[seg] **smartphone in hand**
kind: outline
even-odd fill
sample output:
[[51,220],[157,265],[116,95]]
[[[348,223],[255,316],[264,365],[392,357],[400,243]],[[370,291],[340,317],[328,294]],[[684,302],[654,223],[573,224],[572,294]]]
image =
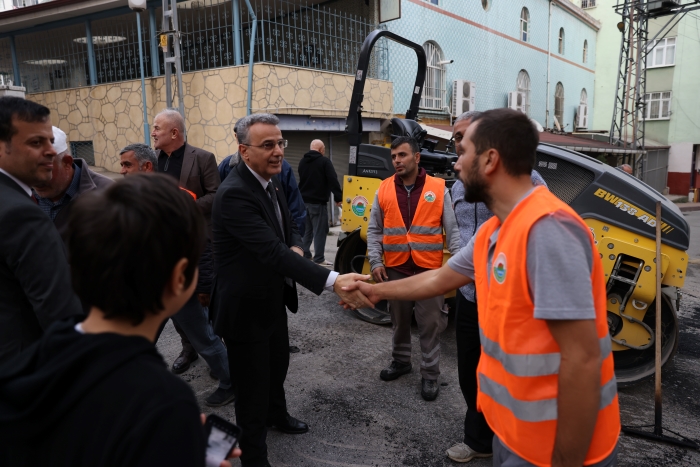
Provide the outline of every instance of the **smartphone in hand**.
[[222,462],[230,456],[232,451],[236,446],[241,435],[241,429],[237,426],[214,414],[208,414],[204,427],[207,438],[206,459],[205,463],[207,467],[219,467]]

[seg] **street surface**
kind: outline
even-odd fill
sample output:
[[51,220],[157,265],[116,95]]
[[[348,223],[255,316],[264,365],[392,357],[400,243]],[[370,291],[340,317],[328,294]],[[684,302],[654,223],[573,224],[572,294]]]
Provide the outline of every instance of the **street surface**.
[[[379,371],[390,363],[391,329],[366,323],[352,317],[339,306],[335,295],[327,292],[318,297],[300,287],[300,311],[295,315],[289,314],[290,342],[302,351],[292,355],[286,386],[289,413],[310,425],[309,433],[292,437],[273,430],[268,433],[269,458],[272,466],[338,466],[351,467],[408,466],[431,467],[459,465],[446,458],[445,449],[462,440],[463,420],[466,407],[458,385],[454,322],[450,324],[442,336],[441,381],[440,395],[435,402],[424,402],[420,395],[420,353],[417,333],[413,337],[413,372],[393,382],[384,382],[379,379]],[[691,258],[680,313],[680,341],[675,360],[663,368],[663,427],[700,441],[700,211],[685,214],[693,232],[689,254]],[[700,466],[700,452],[621,435],[620,442],[619,467]],[[654,380],[650,379],[630,388],[619,389],[622,425],[647,425],[653,423],[654,399]],[[208,375],[208,367],[201,357],[181,377],[192,386],[204,413],[212,412],[204,403],[204,399],[217,385]],[[170,366],[181,350],[179,338],[169,322],[157,346]],[[233,404],[213,411],[226,419],[235,420]],[[333,261],[337,236],[328,236],[326,259]],[[465,465],[481,467],[491,466],[491,459],[481,459]]]

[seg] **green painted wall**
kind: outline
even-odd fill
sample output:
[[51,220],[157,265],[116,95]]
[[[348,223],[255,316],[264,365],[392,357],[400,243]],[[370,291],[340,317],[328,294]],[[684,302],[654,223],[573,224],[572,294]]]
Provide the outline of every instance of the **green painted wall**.
[[[700,11],[694,11],[687,15],[678,25],[677,33],[676,63],[673,77],[671,115],[668,143],[691,142],[695,144],[700,144]],[[690,162],[690,153],[687,158]]]

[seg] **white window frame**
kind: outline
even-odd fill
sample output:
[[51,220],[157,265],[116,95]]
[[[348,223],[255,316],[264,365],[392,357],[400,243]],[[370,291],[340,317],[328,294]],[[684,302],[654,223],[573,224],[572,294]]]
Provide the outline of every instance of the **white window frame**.
[[438,111],[443,111],[445,107],[446,87],[446,68],[444,64],[440,65],[439,62],[444,61],[444,55],[439,45],[431,40],[422,45],[426,53],[427,63],[426,74],[419,108]]
[[529,10],[524,6],[521,11],[520,24],[520,35],[519,39],[524,42],[530,42],[530,17]]
[[516,87],[518,92],[524,94],[523,105],[523,110],[526,115],[529,115],[530,111],[531,84],[531,81],[528,72],[522,68],[519,73],[517,78]]
[[433,5],[440,6],[441,6],[441,0],[424,0],[424,1]]
[[[565,115],[564,105],[565,103],[565,92],[562,82],[557,82],[555,89],[555,105],[554,114],[563,130],[564,126],[563,120]],[[559,110],[559,113],[556,111]]]
[[584,40],[583,53],[583,63],[586,64],[588,59],[588,41],[586,40]]
[[564,55],[565,51],[565,32],[563,27],[559,29],[558,44],[558,52],[560,55]]
[[582,0],[581,3],[581,8],[584,9],[592,8],[596,7],[596,0]]
[[[676,37],[670,37],[654,41],[653,41],[647,45],[646,68],[655,68],[675,66],[676,46],[677,42]],[[671,63],[667,63],[670,48],[673,50],[673,59]],[[661,63],[656,63],[656,57],[661,53]]]
[[[666,91],[662,92],[653,92],[645,94],[644,102],[645,101],[644,113],[643,118],[650,121],[666,120],[670,120],[672,113],[671,105],[672,101],[672,91]],[[653,111],[659,112],[655,116],[651,115]]]
[[585,88],[583,88],[581,92],[580,99],[580,105],[586,105],[588,104],[587,99],[587,92]]

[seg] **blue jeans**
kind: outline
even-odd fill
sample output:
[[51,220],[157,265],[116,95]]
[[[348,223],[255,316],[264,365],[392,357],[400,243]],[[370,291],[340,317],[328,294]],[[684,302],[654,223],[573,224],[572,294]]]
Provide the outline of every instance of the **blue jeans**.
[[195,292],[185,305],[172,318],[184,331],[196,352],[202,356],[213,372],[219,379],[219,387],[223,389],[230,389],[231,383],[227,351],[221,339],[215,335],[208,317],[208,308],[202,307]]
[[329,230],[327,204],[306,204],[307,213],[305,223],[305,231],[303,241],[304,256],[311,260],[311,254],[310,249],[312,241],[314,245],[314,252],[313,261],[320,264],[326,260],[324,255],[326,240]]

